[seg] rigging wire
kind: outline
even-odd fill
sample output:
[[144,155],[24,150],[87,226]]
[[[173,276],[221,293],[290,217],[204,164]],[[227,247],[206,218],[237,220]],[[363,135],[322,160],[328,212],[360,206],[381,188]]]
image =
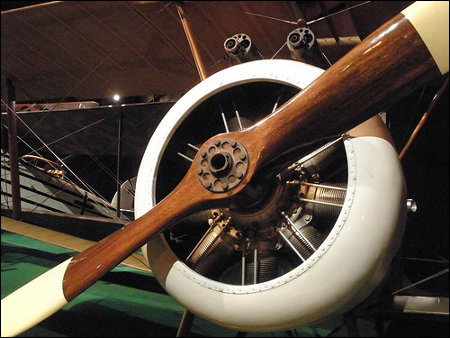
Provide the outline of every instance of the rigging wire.
[[[87,78],[95,72],[96,72],[98,68],[111,58],[111,56],[115,54],[121,50],[125,46],[122,43],[120,46],[112,51],[107,55],[105,57],[101,62],[94,67],[84,76],[61,98],[47,113],[51,112],[61,103],[77,88],[84,83]],[[165,6],[147,20],[141,25],[131,34],[130,34],[128,39],[124,39],[125,42],[135,37],[136,35],[141,29],[149,24],[149,20],[157,16],[169,6],[171,2],[168,2]],[[36,125],[42,122],[46,118],[47,114],[45,114],[41,119],[34,124],[31,128],[34,129]],[[27,135],[25,133],[24,137]]]
[[440,271],[434,274],[422,279],[418,281],[401,288],[388,294],[381,295],[375,299],[372,300],[365,303],[363,303],[356,309],[364,309],[375,305],[390,299],[397,294],[410,289],[417,286],[446,274],[448,274],[449,270],[449,268]]
[[430,276],[416,282],[412,284],[400,289],[395,291],[390,294],[392,296],[397,294],[403,291],[405,291],[418,285],[423,284],[423,283],[438,277],[449,272],[449,268],[447,268]]
[[[175,44],[170,41],[168,37],[159,29],[153,24],[150,21],[155,15],[150,18],[149,18],[140,10],[137,7],[133,6],[128,2],[125,3],[137,14],[144,20],[165,40],[167,44],[173,48],[185,61],[193,70],[197,71],[197,70],[194,64],[189,59]],[[164,9],[169,6],[172,2],[168,2],[164,8],[162,9]],[[159,14],[162,10],[158,13]]]
[[265,18],[268,19],[280,22],[287,23],[293,25],[297,25],[297,22],[292,21],[283,19],[270,16],[256,13],[249,12],[247,11],[243,11],[243,13],[248,15]]
[[[218,6],[214,4],[210,4],[206,2],[198,2],[199,5],[207,6],[212,7],[219,8],[230,12],[241,13],[251,16],[260,17],[264,18],[297,26],[299,21],[293,21],[285,19],[262,14],[248,11],[244,11],[237,9],[226,7]],[[310,25],[319,22],[335,15],[337,15],[350,10],[369,3],[373,1],[365,1],[365,2],[358,4],[352,6],[339,11],[335,12],[329,14],[313,20],[308,21],[306,25]]]
[[[103,164],[103,162],[89,152],[87,152],[87,154],[108,176],[113,179],[115,184],[119,183],[119,185],[123,184],[123,180],[122,182],[107,166]],[[101,155],[116,145],[113,144],[108,147],[101,153],[100,152],[99,156]],[[82,170],[86,170],[89,165],[89,162],[85,167],[81,168]]]
[[[105,120],[107,118],[103,118],[101,119],[96,121],[92,123],[66,135],[56,140],[50,141],[52,142],[47,143],[48,146],[52,145],[67,138],[83,131]],[[32,154],[33,152],[37,152],[42,149],[46,147],[45,146],[41,146],[40,148],[35,149],[35,150],[31,148],[33,150],[27,154]]]
[[[98,196],[106,202],[106,199],[91,186],[79,178],[67,165],[41,138],[31,129],[19,115],[15,112],[2,100],[2,102],[7,108],[8,109],[13,112],[18,120],[22,122],[25,127],[37,138],[39,142],[41,142],[44,146],[62,165],[73,175],[86,190],[94,195]],[[111,212],[114,215],[113,218],[117,218],[119,221],[123,222],[123,221],[119,219],[116,215]],[[67,178],[68,182],[74,184],[72,181]],[[108,212],[110,212],[109,208],[107,208]]]
[[[329,18],[335,15],[337,15],[347,11],[351,10],[360,6],[365,5],[373,1],[367,1],[362,3],[361,3],[344,9],[324,16],[317,19],[311,20],[306,22],[306,26],[308,26]],[[271,58],[272,60],[287,44],[287,42],[284,42],[284,43],[275,53]],[[323,52],[321,49],[320,51],[321,54],[330,66],[332,65],[328,58],[327,57]],[[249,15],[253,13],[246,12],[245,13]],[[298,26],[298,20],[294,25]],[[288,22],[290,23],[294,23],[295,22]],[[256,15],[259,16],[263,16],[261,15]],[[288,20],[284,20],[282,21],[286,21]],[[255,15],[254,12],[253,15]]]
[[277,54],[287,45],[287,42],[284,42],[284,43],[276,52],[271,58],[272,59],[274,59]]
[[327,15],[317,19],[312,20],[307,22],[307,25],[310,25],[316,23],[333,16],[336,15],[337,15],[350,10],[369,3],[373,1],[367,1],[362,3],[361,3],[344,9]]
[[[118,177],[117,179],[114,174],[96,157],[89,152],[84,148],[83,149],[87,154],[106,174],[113,179],[115,183],[123,184]],[[58,139],[51,142],[47,143],[48,146],[52,145],[67,138],[76,134],[83,131],[88,128],[103,122],[106,118],[101,119],[96,121],[75,131],[64,136]],[[41,146],[40,148],[34,149],[30,145],[29,147],[32,151],[27,154],[37,153],[37,152],[42,149],[46,146]],[[110,149],[114,145],[111,145],[102,151],[99,155],[101,155]],[[80,145],[74,144],[77,148],[81,149]],[[88,164],[82,169],[86,169],[89,164]],[[24,141],[22,138],[21,140],[23,143]]]
[[[33,149],[28,143],[19,136],[17,134],[17,138],[27,146],[31,149],[33,150],[32,152],[36,153],[39,157],[45,157],[37,151],[34,151]],[[49,197],[45,198],[45,199],[35,203],[35,208],[31,211],[37,210],[35,209],[39,206],[39,202],[41,204],[48,200]],[[52,192],[52,196],[53,196],[62,191],[63,187],[58,188],[60,189],[55,190]],[[1,178],[6,181],[6,170],[5,170],[1,172],[3,172],[5,176]],[[6,198],[6,204],[9,209],[9,198]],[[49,163],[52,168],[57,169],[53,164],[54,163]],[[7,125],[3,123],[2,125],[8,130],[8,126]],[[2,157],[5,158],[6,154],[2,152]],[[66,179],[70,181],[67,177]],[[8,193],[7,190],[6,193]],[[6,159],[5,162],[6,164]]]
[[[121,184],[123,183],[115,177],[114,173],[97,158],[94,156],[89,152],[87,152],[87,155],[106,173],[109,177],[113,179],[115,183],[119,182]],[[22,137],[18,136],[17,136],[20,141],[27,146],[31,150],[27,155],[33,154],[34,153],[43,158],[44,158],[43,154],[39,153],[39,149],[40,150],[46,147],[45,146],[35,149],[25,141]],[[100,155],[107,151],[112,147],[115,145],[111,145],[105,149]],[[56,142],[61,140],[66,137],[51,142],[46,145],[50,145],[56,143]],[[50,163],[51,167],[54,169],[59,169],[54,166],[54,165]],[[83,168],[80,168],[85,171],[89,164],[88,164]],[[6,129],[7,131],[8,127],[8,126],[3,123],[3,125]],[[64,178],[70,181],[71,180],[67,177]],[[74,144],[75,146],[80,147],[78,145]],[[69,155],[67,158],[72,156],[73,155]],[[85,127],[81,129],[85,129],[87,127]],[[74,184],[74,182],[70,183]]]
[[251,16],[261,17],[275,21],[281,22],[293,25],[297,25],[297,22],[292,21],[284,19],[261,14],[232,8],[231,7],[217,6],[217,4],[211,4],[206,1],[201,1],[196,3],[197,4],[201,6],[212,7],[216,8],[217,9],[224,10],[230,12],[238,13],[243,14],[241,13]]

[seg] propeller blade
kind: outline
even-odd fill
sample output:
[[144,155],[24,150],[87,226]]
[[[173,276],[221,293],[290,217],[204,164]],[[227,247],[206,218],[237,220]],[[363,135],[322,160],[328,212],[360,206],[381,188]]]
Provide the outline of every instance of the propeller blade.
[[[268,117],[248,129],[214,136],[200,148],[186,176],[170,194],[147,213],[96,244],[53,269],[2,300],[2,336],[17,335],[50,315],[77,296],[146,242],[149,238],[193,213],[206,209],[228,206],[232,197],[242,191],[258,170],[300,145],[341,134],[367,119],[383,108],[409,93],[426,82],[448,72],[448,1],[436,2],[417,2],[374,32],[309,86]],[[247,151],[246,156],[239,155],[246,167],[242,176],[238,170],[238,183],[231,186],[218,180],[233,166],[234,152],[220,153],[219,144],[236,141]],[[202,171],[204,158],[211,174],[217,178],[209,181]],[[208,156],[208,151],[214,147],[220,154]],[[214,192],[216,181],[219,185]],[[33,304],[39,309],[31,309]]]
[[[256,157],[263,167],[275,162],[279,162],[279,158],[285,159],[285,154],[300,146],[322,139],[327,141],[342,134],[380,112],[425,83],[448,72],[448,2],[417,2],[375,31],[325,72],[321,76],[273,113],[252,127],[244,131],[242,136],[236,136],[237,140],[246,145],[248,152],[253,161]],[[443,10],[447,14],[438,14]]]
[[30,328],[51,315],[69,302],[140,247],[152,236],[189,215],[205,208],[205,203],[209,206],[218,207],[222,206],[226,200],[203,188],[196,176],[196,172],[191,170],[175,189],[166,198],[144,215],[135,221],[131,222],[107,237],[28,283],[1,300],[1,336],[14,336]]

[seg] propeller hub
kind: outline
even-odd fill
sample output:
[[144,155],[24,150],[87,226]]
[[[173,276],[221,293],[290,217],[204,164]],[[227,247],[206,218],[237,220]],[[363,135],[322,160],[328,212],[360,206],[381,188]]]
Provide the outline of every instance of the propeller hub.
[[210,191],[220,193],[228,191],[232,189],[240,183],[244,177],[248,169],[248,155],[246,150],[243,145],[234,139],[226,138],[221,138],[206,143],[203,148],[197,167],[198,178],[204,187]]

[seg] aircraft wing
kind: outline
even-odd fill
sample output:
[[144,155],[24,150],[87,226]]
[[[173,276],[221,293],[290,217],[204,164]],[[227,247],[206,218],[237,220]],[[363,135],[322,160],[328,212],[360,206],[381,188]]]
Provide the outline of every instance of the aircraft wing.
[[[20,221],[7,217],[1,216],[1,229],[7,231],[25,236],[51,244],[55,245],[78,252],[81,252],[96,243],[90,240],[85,239],[53,230],[25,222]],[[151,272],[148,266],[143,255],[138,253],[134,253],[121,263],[121,264],[137,269],[148,272]]]

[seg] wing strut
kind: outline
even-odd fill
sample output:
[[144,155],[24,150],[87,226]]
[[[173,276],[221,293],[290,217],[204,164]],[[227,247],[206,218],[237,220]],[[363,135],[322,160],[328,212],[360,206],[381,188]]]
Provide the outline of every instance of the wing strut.
[[185,12],[182,6],[179,2],[176,2],[177,9],[188,41],[190,46],[193,57],[201,80],[204,80],[207,76],[207,72],[204,63],[204,61],[199,51],[196,41],[193,36],[192,31],[189,20],[187,17]]

